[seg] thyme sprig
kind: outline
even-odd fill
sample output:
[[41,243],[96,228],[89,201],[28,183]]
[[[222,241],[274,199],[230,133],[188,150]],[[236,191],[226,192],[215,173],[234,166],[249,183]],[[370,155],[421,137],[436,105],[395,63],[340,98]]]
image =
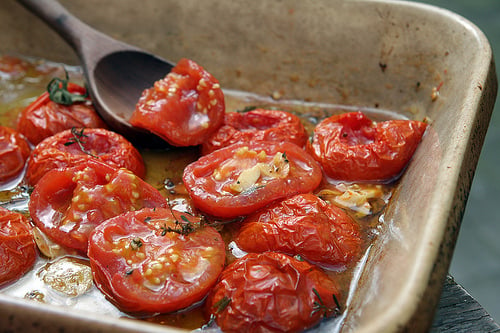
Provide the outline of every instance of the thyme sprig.
[[65,79],[57,78],[52,79],[47,86],[47,92],[49,93],[49,97],[53,102],[64,105],[73,105],[71,104],[86,102],[88,99],[88,91],[85,95],[77,94],[69,92],[68,87],[69,79],[67,70],[65,73]]
[[215,321],[217,313],[218,314],[225,310],[227,307],[231,302],[231,298],[225,296],[222,298],[214,304],[212,308],[216,309],[215,310],[214,313],[211,314],[209,320],[206,324],[201,327],[202,330],[209,328]]
[[70,137],[66,143],[64,143],[65,146],[69,146],[75,144],[77,144],[82,152],[93,157],[97,158],[99,157],[86,149],[83,145],[87,142],[83,139],[88,138],[88,135],[84,134],[84,128],[78,129],[76,127],[72,127],[71,130],[72,137]]
[[315,288],[311,289],[318,299],[318,301],[314,301],[313,306],[313,311],[311,312],[311,316],[318,312],[323,312],[323,317],[327,317],[330,312],[333,312],[337,314],[339,313],[341,308],[337,298],[335,294],[332,294],[333,299],[335,304],[335,308],[330,308],[326,306],[319,293]]

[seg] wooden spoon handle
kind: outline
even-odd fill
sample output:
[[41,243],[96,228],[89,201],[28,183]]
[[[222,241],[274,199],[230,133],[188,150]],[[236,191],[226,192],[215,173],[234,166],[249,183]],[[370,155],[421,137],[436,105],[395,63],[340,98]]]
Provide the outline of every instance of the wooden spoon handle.
[[56,31],[77,53],[84,66],[91,65],[97,60],[113,51],[137,49],[135,47],[118,41],[98,31],[84,23],[69,12],[57,0],[16,0],[21,4],[41,19]]

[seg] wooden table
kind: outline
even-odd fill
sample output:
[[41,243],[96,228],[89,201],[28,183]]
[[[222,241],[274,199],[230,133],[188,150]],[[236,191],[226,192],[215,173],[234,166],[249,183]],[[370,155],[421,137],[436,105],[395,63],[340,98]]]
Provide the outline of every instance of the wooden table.
[[444,284],[439,306],[430,332],[500,332],[500,327],[486,311],[465,289],[455,282],[451,276],[448,276]]

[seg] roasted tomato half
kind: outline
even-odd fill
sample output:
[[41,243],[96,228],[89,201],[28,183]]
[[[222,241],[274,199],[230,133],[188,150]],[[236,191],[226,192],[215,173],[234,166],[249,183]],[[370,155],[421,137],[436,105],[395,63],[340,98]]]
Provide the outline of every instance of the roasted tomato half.
[[274,251],[283,252],[292,255],[300,255],[303,259],[324,265],[333,266],[345,266],[359,255],[362,242],[358,224],[340,208],[329,204],[312,194],[300,194],[267,207],[262,210],[247,217],[234,240],[237,246],[247,252],[257,252]]
[[392,120],[375,123],[364,114],[359,111],[332,116],[321,122],[315,129],[312,142],[308,146],[308,150],[321,164],[326,174],[335,180],[354,181],[373,181],[388,182],[397,178],[402,172],[417,148],[426,129],[426,123],[410,120]]
[[0,126],[0,184],[11,180],[20,174],[23,169],[24,169],[26,161],[30,154],[30,146],[24,137],[16,131],[10,128],[4,126]]
[[145,90],[139,100],[130,121],[132,125],[146,129],[156,134],[174,146],[194,146],[202,143],[217,129],[221,126],[224,118],[225,106],[224,96],[219,83],[213,76],[192,60],[181,59],[165,78],[156,82],[153,87]]
[[308,135],[299,117],[288,112],[277,110],[256,109],[246,112],[232,112],[226,113],[224,120],[224,125],[217,130],[209,139],[202,144],[202,154],[207,154],[217,149],[241,142],[263,141],[290,142],[294,143],[301,147],[305,146],[308,138]]
[[225,245],[219,233],[211,227],[201,225],[195,217],[169,209],[145,209],[134,212],[130,212],[108,220],[97,227],[91,236],[88,254],[96,285],[118,308],[125,312],[149,314],[170,312],[184,308],[202,300],[216,281],[224,266],[225,260]]
[[219,280],[207,298],[206,307],[208,314],[215,318],[216,322],[223,332],[300,332],[317,324],[322,318],[335,315],[339,309],[337,300],[340,299],[337,284],[322,271],[309,263],[280,253],[268,252],[260,254],[249,254],[231,264],[223,271]]
[[36,246],[31,232],[32,228],[26,217],[19,213],[7,210],[7,209],[0,207],[0,285],[15,281],[32,268],[35,262],[37,255]]
[[57,243],[85,254],[87,250],[88,236],[93,229],[105,220],[131,210],[136,210],[146,207],[167,207],[167,202],[159,191],[126,169],[118,169],[96,160],[87,160],[80,165],[72,168],[56,169],[49,172],[37,183],[31,196],[29,204],[30,214],[36,226]]
[[217,217],[230,218],[249,214],[273,201],[296,194],[309,192],[315,189],[320,183],[322,177],[320,165],[302,149],[293,143],[281,143],[261,141],[252,143],[235,144],[215,151],[202,157],[185,168],[183,178],[187,190],[193,200],[194,205],[203,212]]
[[62,80],[54,79],[49,85],[48,90],[42,94],[22,111],[18,119],[18,129],[34,146],[44,139],[62,131],[75,127],[80,128],[106,128],[107,126],[97,113],[92,105],[85,88],[73,83]]
[[44,140],[35,147],[32,152],[28,164],[26,176],[29,184],[33,185],[37,183],[40,178],[50,170],[58,168],[64,168],[78,165],[92,159],[101,161],[115,167],[122,167],[128,169],[142,179],[145,175],[145,165],[141,155],[137,149],[128,141],[122,136],[116,133],[105,129],[95,128],[91,128],[81,129],[73,128],[70,130],[66,130]]

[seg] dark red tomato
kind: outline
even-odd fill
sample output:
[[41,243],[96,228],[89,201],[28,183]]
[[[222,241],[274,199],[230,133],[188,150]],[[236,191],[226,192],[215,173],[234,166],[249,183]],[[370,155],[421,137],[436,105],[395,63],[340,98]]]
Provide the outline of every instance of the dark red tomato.
[[30,154],[30,147],[27,141],[21,134],[10,128],[4,126],[0,126],[0,184],[13,179],[15,177],[21,173]]
[[153,87],[145,90],[140,98],[135,111],[130,120],[132,125],[146,129],[156,134],[174,146],[191,146],[201,144],[217,129],[222,125],[225,111],[224,95],[218,81],[209,73],[193,61],[182,58],[165,78],[156,82]]
[[85,98],[86,92],[85,88],[73,83],[67,83],[67,90],[70,94],[74,94],[82,97],[76,102],[72,102],[68,105],[61,104],[56,102],[51,99],[49,92],[43,92],[38,98],[22,111],[18,119],[18,129],[32,144],[36,145],[44,139],[62,131],[68,129],[75,127],[80,128],[107,128],[107,126],[97,113],[91,103],[89,98]]
[[117,169],[95,159],[83,162],[78,166],[71,168],[51,170],[37,183],[30,198],[29,211],[35,225],[39,228],[55,242],[68,248],[74,249],[86,254],[89,234],[94,228],[105,220],[131,210],[136,210],[146,207],[166,207],[167,203],[159,191],[126,169]]
[[171,312],[187,307],[203,299],[216,281],[224,266],[225,260],[225,245],[220,234],[210,226],[201,226],[195,217],[168,209],[144,209],[134,212],[130,212],[108,220],[97,227],[91,236],[88,254],[96,285],[118,308],[125,312],[148,314]]
[[145,177],[145,165],[141,155],[137,149],[128,141],[122,136],[116,133],[105,129],[94,128],[78,129],[74,128],[59,133],[44,140],[35,147],[32,152],[28,162],[27,173],[27,180],[29,184],[33,185],[37,183],[40,178],[50,170],[58,168],[65,168],[81,164],[91,159],[96,159],[115,167],[122,167],[131,171],[141,178]]
[[341,209],[326,202],[312,194],[300,194],[274,204],[249,216],[245,219],[242,227],[234,240],[238,247],[247,252],[257,252],[274,251],[283,252],[292,255],[300,255],[303,259],[324,265],[333,266],[344,266],[356,258],[360,252],[362,241],[358,224]]
[[320,183],[322,176],[320,167],[313,158],[302,149],[293,143],[281,143],[261,141],[252,143],[235,144],[218,150],[202,157],[185,168],[183,178],[186,188],[192,199],[195,206],[202,211],[213,216],[228,218],[247,215],[275,200],[281,199],[295,194],[309,192],[315,189]]
[[33,267],[37,254],[35,243],[31,232],[32,228],[29,223],[26,217],[19,213],[10,211],[4,208],[0,207],[0,285],[14,281],[18,279]]
[[421,121],[399,120],[392,120],[375,123],[360,111],[331,116],[323,121],[315,128],[313,140],[308,146],[308,150],[321,164],[326,174],[335,180],[356,181],[392,181],[400,175],[418,146],[425,131],[427,125]]
[[220,128],[206,141],[202,145],[202,154],[206,154],[223,147],[240,142],[252,142],[257,140],[264,141],[291,142],[296,144],[301,147],[305,146],[308,139],[308,135],[300,119],[296,116],[288,112],[278,110],[256,109],[246,112],[232,112],[226,113],[224,120],[224,125]]
[[223,332],[244,332],[248,333],[259,332],[300,332],[315,325],[324,317],[332,316],[337,313],[338,309],[335,299],[340,299],[338,285],[318,268],[305,261],[300,261],[284,254],[272,252],[268,252],[260,254],[249,254],[231,264],[223,271],[219,280],[207,298],[206,309],[209,315],[215,316],[216,322]]

